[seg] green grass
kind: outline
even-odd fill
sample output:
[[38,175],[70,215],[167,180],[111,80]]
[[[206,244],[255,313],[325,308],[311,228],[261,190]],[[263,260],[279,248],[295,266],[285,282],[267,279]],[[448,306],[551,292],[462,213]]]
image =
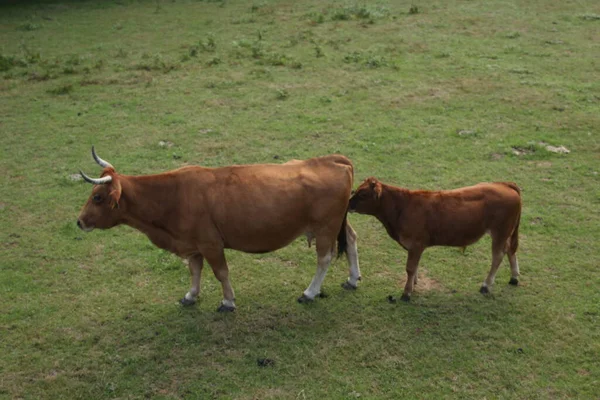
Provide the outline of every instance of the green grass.
[[[14,2],[0,7],[0,246],[0,398],[174,398],[291,399],[344,398],[596,398],[600,392],[600,276],[598,250],[600,235],[600,81],[597,74],[600,49],[600,7],[597,1],[427,1],[423,2],[261,1],[65,1]],[[486,238],[462,254],[457,249],[435,248],[425,252],[421,264],[422,277],[410,305],[386,303],[386,295],[401,292],[406,255],[374,218],[351,214],[350,219],[358,233],[363,282],[355,293],[341,290],[348,268],[340,259],[331,267],[323,287],[330,297],[305,306],[295,302],[314,274],[316,258],[303,239],[277,252],[260,256],[228,252],[238,307],[236,314],[215,314],[222,290],[208,268],[204,271],[200,303],[184,310],[176,303],[189,288],[188,271],[177,258],[153,247],[143,235],[126,227],[83,234],[74,222],[92,187],[69,178],[81,168],[92,175],[99,172],[89,153],[91,144],[123,174],[156,173],[188,164],[221,166],[238,163],[275,162],[339,152],[355,161],[357,183],[368,176],[411,188],[446,189],[492,180],[514,180],[524,189],[519,258],[522,275],[519,288],[508,287],[509,271],[506,260],[488,298],[477,291],[490,266],[490,241]],[[570,154],[549,153],[541,142],[570,149]],[[272,366],[258,367],[261,357],[275,360]]]

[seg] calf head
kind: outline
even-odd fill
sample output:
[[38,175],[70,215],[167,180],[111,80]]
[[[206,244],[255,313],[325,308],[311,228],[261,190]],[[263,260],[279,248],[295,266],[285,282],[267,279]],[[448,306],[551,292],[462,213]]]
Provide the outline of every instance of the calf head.
[[382,190],[382,184],[375,177],[370,177],[365,180],[354,192],[349,201],[349,206],[348,210],[351,212],[356,212],[361,214],[376,215],[379,209]]
[[94,147],[92,147],[92,155],[94,159],[104,170],[100,178],[96,179],[89,177],[80,170],[80,173],[84,180],[94,185],[92,192],[82,209],[77,221],[77,225],[84,231],[90,231],[95,228],[104,229],[110,228],[119,224],[122,218],[122,211],[119,206],[119,202],[121,195],[121,186],[119,177],[112,165],[98,157],[95,152]]

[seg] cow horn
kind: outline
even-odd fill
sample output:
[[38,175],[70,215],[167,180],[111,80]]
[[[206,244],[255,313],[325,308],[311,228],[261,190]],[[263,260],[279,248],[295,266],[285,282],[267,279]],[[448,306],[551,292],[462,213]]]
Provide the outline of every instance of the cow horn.
[[90,183],[95,184],[97,185],[110,183],[112,180],[112,176],[108,175],[97,179],[91,178],[85,174],[80,170],[80,173],[84,180]]
[[111,164],[106,161],[102,159],[96,154],[94,146],[92,144],[92,155],[94,159],[101,167],[106,168],[114,168]]

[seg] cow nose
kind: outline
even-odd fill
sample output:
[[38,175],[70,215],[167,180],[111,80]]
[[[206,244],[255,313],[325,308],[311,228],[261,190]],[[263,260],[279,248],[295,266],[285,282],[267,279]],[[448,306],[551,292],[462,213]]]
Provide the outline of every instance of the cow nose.
[[77,226],[81,229],[82,229],[81,222],[78,218],[77,222]]

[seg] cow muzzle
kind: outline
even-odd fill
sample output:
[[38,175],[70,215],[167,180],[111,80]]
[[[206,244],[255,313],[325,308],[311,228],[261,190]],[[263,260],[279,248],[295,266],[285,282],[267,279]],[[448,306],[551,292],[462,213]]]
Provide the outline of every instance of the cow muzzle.
[[88,226],[83,223],[79,218],[77,221],[77,226],[82,230],[86,232],[89,232],[93,230],[94,228],[94,226]]

